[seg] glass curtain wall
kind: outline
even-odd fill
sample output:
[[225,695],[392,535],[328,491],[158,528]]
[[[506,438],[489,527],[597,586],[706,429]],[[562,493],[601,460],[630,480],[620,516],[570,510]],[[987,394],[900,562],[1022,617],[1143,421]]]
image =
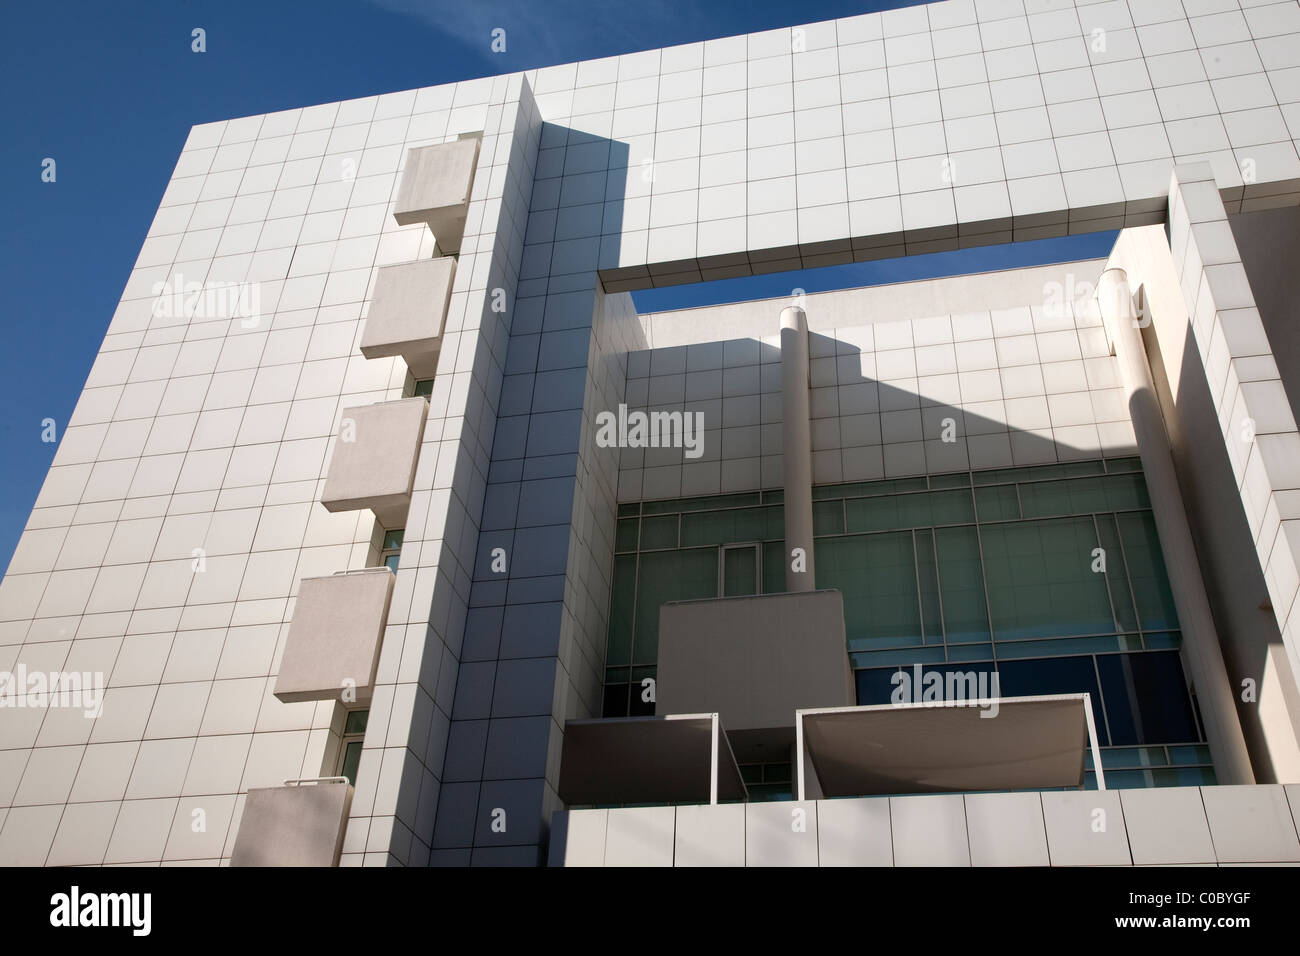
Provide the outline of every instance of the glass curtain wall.
[[[843,593],[847,642],[861,704],[889,702],[898,670],[996,672],[1002,695],[1091,692],[1110,786],[1213,783],[1208,752],[1179,659],[1178,623],[1138,458],[1124,458],[816,487],[814,491],[816,585]],[[753,493],[625,504],[619,510],[604,703],[605,716],[654,713],[641,682],[655,676],[659,607],[667,601],[784,591],[784,527],[780,492]]]

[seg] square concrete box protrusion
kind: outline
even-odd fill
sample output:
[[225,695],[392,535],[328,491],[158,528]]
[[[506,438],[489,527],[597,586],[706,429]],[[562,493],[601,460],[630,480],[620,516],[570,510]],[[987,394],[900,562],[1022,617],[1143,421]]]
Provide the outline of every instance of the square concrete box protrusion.
[[370,509],[385,529],[404,528],[429,405],[423,397],[406,399],[343,409],[339,431],[334,443],[321,502],[329,512]]
[[747,757],[746,749],[758,742],[768,750],[793,741],[794,711],[803,708],[849,706],[855,702],[851,670],[846,648],[842,596],[836,589],[667,603],[660,611],[658,670],[656,684],[657,714],[718,713],[739,759]]
[[273,694],[284,703],[339,699],[346,689],[355,692],[355,699],[368,699],[372,692],[395,579],[393,572],[387,567],[302,579]]
[[329,867],[338,865],[353,794],[353,787],[345,781],[322,782],[249,789],[231,858],[231,867]]
[[423,222],[429,226],[442,253],[453,253],[459,250],[463,236],[480,144],[479,136],[471,136],[452,142],[408,149],[394,211],[394,219],[400,226]]
[[445,257],[384,266],[379,269],[359,349],[367,359],[401,356],[416,379],[426,379],[434,376],[456,269],[456,260]]

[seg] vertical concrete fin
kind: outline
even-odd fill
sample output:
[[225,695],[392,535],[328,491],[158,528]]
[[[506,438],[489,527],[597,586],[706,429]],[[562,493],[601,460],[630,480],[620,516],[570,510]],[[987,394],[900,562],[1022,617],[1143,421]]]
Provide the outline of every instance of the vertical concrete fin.
[[1160,542],[1181,627],[1183,657],[1194,684],[1217,779],[1220,784],[1254,784],[1253,773],[1205,588],[1148,362],[1125,270],[1109,267],[1100,278],[1097,298],[1119,365]]
[[813,544],[811,434],[809,384],[809,337],[806,313],[800,307],[788,307],[781,314],[782,417],[786,587],[789,592],[815,590]]

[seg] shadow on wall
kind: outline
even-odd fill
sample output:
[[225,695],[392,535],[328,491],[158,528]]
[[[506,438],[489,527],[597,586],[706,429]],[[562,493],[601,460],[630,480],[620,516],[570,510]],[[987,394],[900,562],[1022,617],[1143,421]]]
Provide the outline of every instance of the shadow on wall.
[[[1135,453],[1129,417],[1107,352],[1081,346],[1073,317],[1040,324],[1041,333],[1066,332],[1060,359],[1041,364],[1031,327],[1018,342],[994,341],[991,329],[975,341],[875,350],[870,345],[880,325],[841,329],[842,337],[810,333],[811,435],[814,483],[825,484],[1047,463]],[[781,484],[782,416],[778,336],[665,347],[631,356],[625,398],[629,411],[702,413],[704,444],[698,458],[686,458],[680,448],[624,447],[620,459],[620,502],[780,488]],[[1021,365],[998,366],[1023,348],[1030,348]]]
[[[1290,781],[1292,769],[1275,763],[1264,724],[1279,719],[1291,721],[1293,735],[1300,738],[1300,728],[1289,715],[1300,713],[1300,701],[1283,698],[1294,693],[1290,665],[1224,442],[1193,330],[1189,324],[1184,335],[1176,396],[1172,393],[1163,353],[1153,325],[1144,330],[1144,340],[1158,397],[1171,438],[1171,451],[1182,479],[1180,485],[1210,604],[1258,784]],[[1241,681],[1248,678],[1254,681],[1258,701],[1241,701]]]
[[[1113,375],[1071,384],[1035,362],[1010,367],[963,371],[959,386],[955,368],[906,381],[883,382],[874,376],[880,355],[828,334],[810,334],[812,400],[811,422],[813,457],[840,455],[840,474],[813,473],[819,485],[970,470],[975,471],[1137,454],[1116,367]],[[1205,434],[1171,435],[1180,472],[1197,476],[1184,490],[1221,645],[1234,688],[1247,676],[1255,682],[1260,705],[1237,703],[1260,783],[1286,779],[1286,768],[1274,768],[1263,726],[1266,720],[1289,719],[1300,707],[1287,698],[1289,666],[1225,449],[1191,328],[1183,351],[1176,415],[1172,413],[1159,345],[1150,329],[1145,336],[1153,372],[1169,423],[1204,423]],[[624,449],[623,472],[642,472],[637,480],[620,482],[620,500],[634,501],[781,488],[780,349],[772,342],[750,338],[648,351],[639,364],[648,373],[643,384],[629,380],[628,405],[652,411],[701,411],[706,419],[704,450],[699,463],[687,462],[678,448]],[[735,454],[752,449],[756,431],[759,460],[740,483],[693,482],[688,472],[714,462],[723,477]],[[1006,395],[1001,372],[1013,371],[1019,386],[1036,385],[1036,394]],[[758,370],[742,374],[726,359],[754,355]],[[915,350],[899,349],[904,358],[890,361],[915,361]],[[1108,353],[1094,358],[1102,366],[1115,363]],[[757,380],[757,395],[749,395],[747,384]]]
[[[624,317],[638,333],[634,313],[622,316],[603,292],[597,272],[598,259],[616,258],[623,228],[622,203],[606,199],[624,196],[629,152],[627,144],[544,122],[508,338],[502,353],[503,369],[470,589],[464,635],[454,673],[455,692],[441,764],[431,863],[438,865],[535,865],[540,862],[552,811],[562,808],[554,789],[564,719],[599,713],[604,643],[594,648],[590,632],[605,636],[603,623],[591,627],[588,617],[608,613],[608,559],[616,516],[616,455],[595,445],[586,407],[616,401],[623,385],[629,343],[621,343],[615,325]],[[593,566],[605,575],[604,593],[586,571]]]

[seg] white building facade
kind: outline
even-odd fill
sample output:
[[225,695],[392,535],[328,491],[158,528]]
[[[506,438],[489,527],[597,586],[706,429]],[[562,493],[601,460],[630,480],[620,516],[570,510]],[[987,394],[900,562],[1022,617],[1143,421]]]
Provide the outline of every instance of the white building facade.
[[[1262,863],[1300,860],[1300,574],[1300,345],[1293,328],[1300,183],[1300,5],[1229,0],[951,1],[193,127],[0,589],[0,668],[10,676],[0,718],[0,862],[16,865],[210,864],[535,865],[542,863]],[[611,777],[567,801],[562,776],[569,721],[731,711],[707,696],[687,710],[656,710],[653,688],[671,653],[658,621],[666,603],[839,590],[851,690],[789,707],[789,732],[731,738],[746,800],[637,798]],[[834,792],[815,734],[771,760],[749,746],[789,747],[799,708],[870,705],[912,664],[999,673],[1005,698],[1088,693],[1092,751],[1066,721],[1076,780],[1108,791],[924,784],[916,767],[869,791]],[[1109,259],[638,316],[630,290],[1120,229]],[[621,410],[702,423],[697,447],[603,440],[600,422]],[[816,563],[805,584],[785,573],[795,539]],[[823,821],[805,831],[785,827],[793,808]],[[799,794],[806,758],[823,791]],[[1117,823],[1088,838],[1099,806]],[[328,840],[288,825],[311,817]]]

